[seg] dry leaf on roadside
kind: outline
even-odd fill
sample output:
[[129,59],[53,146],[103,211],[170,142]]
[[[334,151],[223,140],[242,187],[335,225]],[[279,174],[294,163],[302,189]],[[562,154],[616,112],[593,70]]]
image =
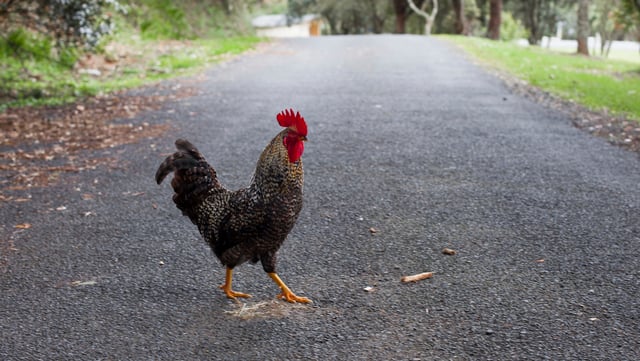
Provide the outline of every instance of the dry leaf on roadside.
[[95,285],[97,282],[95,280],[81,281],[77,280],[79,281],[75,281],[71,282],[71,285],[75,287],[80,286],[88,286]]
[[14,228],[21,229],[27,229],[31,228],[31,224],[27,223],[22,223],[24,224],[19,224],[14,226]]
[[406,283],[410,282],[414,282],[430,278],[433,276],[433,272],[426,272],[422,273],[408,276],[405,276],[401,278],[401,282]]
[[442,251],[443,254],[448,255],[454,255],[458,252],[457,251],[449,248],[444,248]]

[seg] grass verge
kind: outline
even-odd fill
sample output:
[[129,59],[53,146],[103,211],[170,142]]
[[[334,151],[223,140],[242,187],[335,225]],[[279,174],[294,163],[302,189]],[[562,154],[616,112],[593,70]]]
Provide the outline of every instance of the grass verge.
[[30,105],[59,105],[81,98],[144,85],[172,77],[191,74],[228,56],[240,53],[252,48],[263,39],[254,36],[242,37],[203,39],[189,41],[163,40],[147,41],[132,37],[130,41],[107,45],[103,54],[88,55],[80,59],[74,68],[48,58],[29,57],[22,58],[11,56],[0,57],[0,113],[10,107]]
[[536,87],[567,100],[574,101],[596,111],[606,111],[615,115],[623,115],[640,122],[640,68],[637,64],[614,60],[606,60],[575,55],[556,53],[536,47],[522,47],[511,43],[497,42],[480,38],[453,36],[442,37],[458,45],[484,63],[515,76]]

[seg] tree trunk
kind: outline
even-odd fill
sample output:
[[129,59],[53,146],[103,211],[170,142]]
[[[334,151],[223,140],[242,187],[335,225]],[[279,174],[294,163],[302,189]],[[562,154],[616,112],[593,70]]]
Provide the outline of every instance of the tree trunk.
[[433,6],[430,14],[425,11],[429,1],[424,1],[421,8],[418,8],[412,0],[407,0],[410,7],[414,12],[421,16],[425,18],[425,35],[428,36],[431,34],[431,29],[435,19],[435,17],[438,11],[438,0],[432,0]]
[[464,10],[464,0],[453,0],[453,5],[455,13],[456,25],[455,24],[456,33],[462,35],[468,35],[468,26]]
[[500,38],[501,15],[502,9],[502,0],[490,0],[490,17],[488,27],[487,37],[494,40],[499,40]]
[[395,33],[400,34],[404,34],[406,31],[406,22],[407,8],[407,4],[405,0],[393,0],[394,7],[395,13]]
[[529,34],[527,39],[530,45],[537,45],[541,37],[539,33],[541,25],[540,26],[541,0],[532,0],[523,2],[523,19],[525,28],[527,29]]
[[589,23],[589,0],[579,0],[578,5],[578,17],[577,36],[578,46],[577,53],[584,55],[589,56],[588,41],[588,37],[590,28]]

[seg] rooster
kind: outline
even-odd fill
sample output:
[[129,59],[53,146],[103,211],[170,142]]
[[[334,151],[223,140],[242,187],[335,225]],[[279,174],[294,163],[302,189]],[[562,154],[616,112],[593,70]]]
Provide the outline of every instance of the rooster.
[[175,173],[171,184],[174,191],[173,200],[176,205],[198,228],[200,233],[226,269],[225,283],[220,287],[228,298],[252,297],[248,294],[232,291],[233,268],[248,261],[255,263],[260,261],[264,270],[282,290],[278,297],[289,302],[310,303],[310,299],[295,295],[280,278],[276,272],[276,253],[293,227],[301,210],[303,201],[303,164],[301,158],[307,133],[307,126],[302,116],[290,109],[279,113],[276,118],[283,130],[273,138],[260,155],[251,183],[248,187],[233,191],[228,190],[219,182],[214,169],[188,140],[178,139],[175,144],[178,151],[167,157],[157,170],[155,178],[159,185],[170,172]]

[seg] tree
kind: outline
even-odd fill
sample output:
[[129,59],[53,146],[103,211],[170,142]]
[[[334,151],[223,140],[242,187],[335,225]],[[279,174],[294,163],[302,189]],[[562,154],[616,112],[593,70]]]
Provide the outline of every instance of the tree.
[[627,31],[627,27],[624,21],[617,16],[619,11],[621,10],[621,0],[595,0],[595,13],[596,19],[594,24],[595,26],[595,31],[601,35],[602,39],[600,46],[600,56],[608,57],[611,47],[613,41]]
[[426,8],[429,2],[430,1],[424,1],[422,7],[418,8],[412,0],[407,0],[411,9],[419,15],[425,18],[425,35],[427,36],[431,35],[431,31],[436,15],[438,11],[438,0],[433,0],[433,6],[430,13],[426,13]]
[[499,40],[500,38],[501,15],[502,11],[502,0],[490,0],[490,12],[489,10],[490,16],[488,26],[487,37],[494,40]]
[[589,0],[579,0],[578,5],[577,35],[577,41],[578,45],[577,52],[582,55],[589,56],[588,42],[588,38],[590,29],[589,18]]
[[384,25],[386,21],[388,13],[389,13],[388,8],[389,4],[388,1],[374,0],[367,0],[368,5],[364,7],[369,10],[369,17],[373,32],[380,35],[384,30]]
[[506,2],[507,5],[516,18],[520,19],[525,27],[529,32],[528,41],[531,45],[537,45],[544,34],[553,31],[555,25],[559,19],[559,9],[563,0],[529,0],[527,1],[520,1],[516,2],[512,1]]
[[617,13],[617,19],[627,27],[630,27],[634,24],[640,26],[640,0],[622,0],[621,9]]
[[465,11],[464,0],[452,0],[455,13],[455,17],[456,21],[455,29],[457,34],[465,35],[469,35],[469,26],[466,18]]
[[400,34],[404,34],[406,31],[407,4],[405,0],[393,0],[394,9],[395,15],[395,33]]
[[332,34],[349,34],[380,33],[384,31],[386,22],[390,14],[391,3],[387,0],[368,0],[364,1],[354,0],[289,0],[288,5],[290,15],[299,16],[306,13],[319,13],[326,19]]
[[624,0],[624,2],[628,4],[629,8],[634,7],[639,13],[640,11],[640,0]]

